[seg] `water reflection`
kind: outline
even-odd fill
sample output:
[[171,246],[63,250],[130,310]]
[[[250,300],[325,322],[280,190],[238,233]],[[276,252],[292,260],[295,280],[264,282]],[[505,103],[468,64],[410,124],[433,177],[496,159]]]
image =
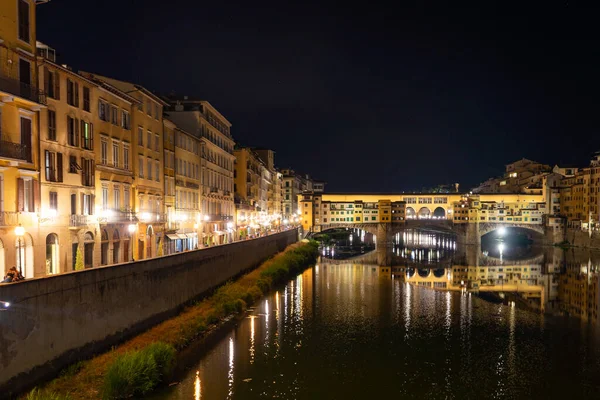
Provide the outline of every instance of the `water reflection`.
[[247,399],[270,398],[296,399],[393,398],[558,398],[563,397],[600,398],[600,342],[596,324],[599,299],[597,273],[600,266],[600,255],[595,252],[549,248],[516,248],[513,243],[503,242],[502,257],[497,250],[498,243],[486,244],[480,249],[458,248],[451,237],[426,233],[403,236],[392,248],[391,267],[379,267],[376,251],[348,260],[322,258],[318,265],[289,281],[287,285],[261,301],[247,318],[211,350],[200,358],[188,377],[159,395],[159,399]]

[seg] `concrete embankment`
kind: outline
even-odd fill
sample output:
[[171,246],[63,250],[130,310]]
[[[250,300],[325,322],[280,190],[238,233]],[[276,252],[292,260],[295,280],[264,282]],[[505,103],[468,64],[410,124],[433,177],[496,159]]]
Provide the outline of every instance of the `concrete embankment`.
[[0,393],[18,392],[36,382],[52,376],[65,366],[99,352],[138,333],[179,312],[182,306],[245,271],[297,241],[297,231],[292,230],[262,238],[137,262],[87,270],[31,280],[16,284],[0,286],[0,299],[11,302],[10,310],[0,313]]

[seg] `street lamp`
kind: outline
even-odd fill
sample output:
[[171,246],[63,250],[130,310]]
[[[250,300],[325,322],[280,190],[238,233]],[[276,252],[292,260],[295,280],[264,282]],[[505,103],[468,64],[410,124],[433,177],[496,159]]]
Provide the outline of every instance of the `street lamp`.
[[18,252],[19,266],[19,270],[20,274],[24,276],[22,270],[22,247],[21,242],[22,238],[24,235],[25,231],[24,226],[23,228],[21,224],[15,228],[15,235],[17,236],[18,240]]

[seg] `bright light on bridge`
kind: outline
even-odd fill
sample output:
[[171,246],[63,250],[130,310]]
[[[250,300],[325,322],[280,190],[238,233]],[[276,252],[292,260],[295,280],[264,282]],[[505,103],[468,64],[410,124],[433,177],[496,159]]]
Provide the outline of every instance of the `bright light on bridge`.
[[498,235],[500,236],[504,236],[506,233],[506,228],[504,227],[500,227],[497,231]]

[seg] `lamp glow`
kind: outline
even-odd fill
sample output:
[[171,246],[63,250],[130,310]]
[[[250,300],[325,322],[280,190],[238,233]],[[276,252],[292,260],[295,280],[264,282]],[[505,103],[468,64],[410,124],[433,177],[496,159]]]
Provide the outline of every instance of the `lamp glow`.
[[504,236],[506,233],[506,228],[502,227],[501,226],[498,230],[498,235],[500,236]]
[[128,229],[129,233],[134,233],[136,230],[136,225],[134,224],[130,224],[129,226],[128,224]]
[[16,236],[21,237],[23,236],[25,232],[25,228],[20,225],[16,227],[14,232]]
[[205,221],[209,221],[210,219],[209,215],[205,215],[204,218]]

